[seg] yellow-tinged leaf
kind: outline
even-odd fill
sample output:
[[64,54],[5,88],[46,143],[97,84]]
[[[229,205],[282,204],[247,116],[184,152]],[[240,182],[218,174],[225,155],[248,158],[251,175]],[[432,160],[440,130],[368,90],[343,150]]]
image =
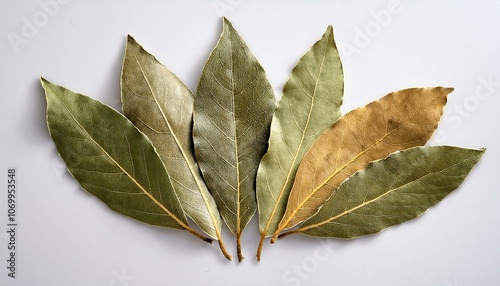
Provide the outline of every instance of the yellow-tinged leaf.
[[315,214],[319,208],[338,187],[343,181],[356,172],[366,167],[369,162],[387,157],[390,153],[416,146],[423,146],[432,135],[436,128],[441,117],[448,94],[454,89],[450,88],[438,87],[434,88],[412,88],[391,93],[379,100],[371,103],[366,106],[350,112],[337,121],[332,127],[324,132],[315,142],[305,155],[298,169],[293,187],[290,193],[286,211],[277,231],[273,237],[273,242],[283,229],[291,228]]

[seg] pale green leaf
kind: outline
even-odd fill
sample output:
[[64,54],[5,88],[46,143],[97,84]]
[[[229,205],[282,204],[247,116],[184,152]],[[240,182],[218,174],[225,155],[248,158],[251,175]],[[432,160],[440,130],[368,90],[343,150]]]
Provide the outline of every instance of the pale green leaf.
[[275,111],[271,125],[269,147],[260,164],[257,177],[257,198],[261,238],[257,255],[259,259],[264,237],[271,235],[275,232],[284,213],[288,196],[299,164],[306,152],[319,135],[337,121],[341,114],[340,109],[343,93],[343,73],[338,51],[334,41],[333,28],[329,26],[321,39],[314,44],[302,57],[293,70],[284,88],[283,94]]
[[422,214],[428,209],[438,203],[451,192],[459,187],[471,170],[480,159],[485,150],[476,150],[447,146],[429,146],[427,147],[415,147],[407,150],[394,153],[385,159],[370,163],[366,168],[356,173],[344,182],[328,199],[316,214],[307,220],[296,230],[289,233],[300,233],[311,236],[344,238],[348,239],[380,232],[391,226],[396,225],[415,218]]
[[156,58],[141,47],[132,37],[128,36],[121,77],[121,93],[124,115],[132,121],[152,142],[164,164],[175,191],[185,212],[206,234],[219,241],[223,253],[230,259],[221,242],[221,218],[214,200],[204,182],[194,155],[192,133],[192,118],[194,97],[192,93],[179,78],[159,62]]
[[47,102],[47,117],[48,129],[60,155],[66,163],[69,171],[85,190],[94,195],[115,211],[145,223],[159,226],[186,230],[207,241],[212,241],[200,235],[190,228],[178,199],[174,192],[170,181],[162,162],[148,138],[142,133],[128,120],[122,115],[111,108],[86,96],[71,91],[42,79],[41,83],[45,91]]
[[272,88],[263,69],[251,52],[244,41],[228,20],[224,19],[222,34],[216,46],[210,55],[203,69],[194,103],[194,125],[193,130],[195,154],[206,182],[215,199],[225,223],[237,239],[238,259],[242,259],[240,239],[243,230],[256,211],[255,182],[257,167],[267,147],[270,123],[275,105],[275,99]]

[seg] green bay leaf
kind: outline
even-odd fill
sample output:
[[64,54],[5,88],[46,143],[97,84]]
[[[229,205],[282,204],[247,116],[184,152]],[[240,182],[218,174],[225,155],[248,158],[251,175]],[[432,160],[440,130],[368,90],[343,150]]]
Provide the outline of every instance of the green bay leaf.
[[275,105],[275,97],[271,86],[262,67],[253,55],[242,38],[227,19],[224,19],[222,35],[203,68],[194,103],[194,122],[193,131],[195,154],[207,185],[212,193],[226,224],[232,233],[236,236],[238,259],[242,261],[241,242],[241,233],[256,211],[255,182],[258,165],[267,148],[270,122]]
[[186,230],[206,241],[211,242],[211,239],[204,237],[189,227],[183,210],[171,184],[162,162],[148,138],[121,114],[109,107],[84,95],[75,93],[65,88],[41,79],[42,86],[45,90],[47,105],[47,121],[50,134],[60,155],[66,163],[69,171],[85,190],[94,195],[115,211],[145,223],[170,228]]
[[416,147],[394,153],[385,159],[370,163],[366,168],[356,173],[345,181],[341,185],[328,199],[316,214],[307,220],[296,230],[283,234],[298,233],[316,237],[331,237],[349,239],[380,232],[391,226],[399,224],[418,217],[431,207],[438,203],[451,192],[459,187],[471,170],[480,159],[485,151],[446,146],[429,146],[425,147]]
[[343,93],[343,75],[342,66],[337,48],[334,41],[333,28],[329,26],[321,39],[314,44],[299,60],[286,84],[282,95],[273,117],[269,142],[269,147],[260,164],[257,177],[257,195],[259,222],[261,237],[257,253],[257,258],[259,261],[264,238],[275,232],[284,213],[288,196],[299,164],[306,152],[319,135],[337,121],[341,114],[340,109]]
[[222,242],[221,229],[221,217],[214,200],[205,184],[194,155],[192,132],[192,119],[194,96],[181,80],[141,46],[132,37],[128,36],[121,77],[121,93],[124,115],[128,118],[144,133],[148,136],[160,156],[168,173],[174,189],[186,214],[207,234],[218,241],[223,254],[229,259],[231,259]]

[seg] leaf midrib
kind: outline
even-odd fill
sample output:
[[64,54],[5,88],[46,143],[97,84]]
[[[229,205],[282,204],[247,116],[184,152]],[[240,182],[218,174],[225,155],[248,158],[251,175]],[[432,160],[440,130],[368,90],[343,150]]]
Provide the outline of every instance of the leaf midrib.
[[239,161],[238,144],[238,140],[236,126],[236,94],[235,90],[234,69],[235,71],[233,56],[234,58],[233,49],[233,45],[231,35],[228,35],[230,53],[231,65],[231,70],[230,74],[231,78],[231,88],[232,96],[231,94],[232,106],[233,109],[231,113],[232,117],[232,125],[234,126],[233,131],[234,141],[235,149],[234,147],[235,157],[236,179],[237,186],[236,187],[236,236],[238,240],[241,235],[241,204],[240,200],[241,194],[240,184]]

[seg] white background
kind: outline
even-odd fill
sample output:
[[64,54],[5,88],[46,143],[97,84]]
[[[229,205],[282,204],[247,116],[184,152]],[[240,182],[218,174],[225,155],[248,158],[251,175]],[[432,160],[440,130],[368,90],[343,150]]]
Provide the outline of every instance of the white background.
[[[498,180],[500,131],[498,110],[500,101],[500,1],[402,1],[398,4],[390,1],[252,1],[248,0],[170,1],[85,1],[69,0],[44,8],[49,1],[4,1],[0,2],[0,260],[0,285],[308,285],[500,285],[500,193]],[[114,213],[98,200],[80,189],[78,184],[66,171],[46,128],[44,95],[39,83],[39,76],[119,108],[119,77],[127,33],[133,35],[142,45],[195,90],[202,66],[220,34],[223,15],[229,18],[265,68],[278,98],[291,70],[301,56],[323,33],[330,23],[334,26],[336,42],[340,46],[345,72],[345,88],[344,113],[402,88],[443,85],[454,87],[437,134],[429,143],[488,149],[483,158],[460,188],[420,218],[376,235],[351,241],[319,240],[297,235],[279,241],[274,245],[265,244],[262,260],[259,264],[254,259],[259,234],[255,217],[244,232],[243,249],[246,259],[241,263],[225,261],[216,245],[207,245],[185,232],[151,227]],[[17,279],[7,278],[6,193],[8,167],[18,168],[18,257]],[[235,244],[229,232],[224,231],[228,249],[235,255]],[[16,36],[25,38],[20,44],[13,41]]]

